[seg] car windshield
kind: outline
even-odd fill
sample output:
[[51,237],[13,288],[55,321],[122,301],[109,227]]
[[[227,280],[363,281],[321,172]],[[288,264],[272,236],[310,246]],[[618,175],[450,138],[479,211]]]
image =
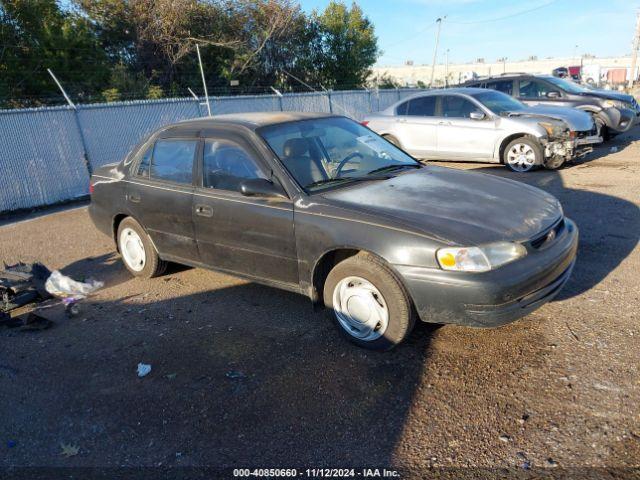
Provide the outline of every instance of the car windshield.
[[491,90],[472,94],[473,97],[494,113],[500,115],[506,112],[514,112],[523,110],[527,108],[524,104],[506,94]]
[[579,85],[573,82],[563,79],[555,77],[545,77],[545,81],[546,80],[565,91],[572,94],[581,94],[587,91],[586,89]]
[[402,151],[367,128],[356,122],[343,117],[329,117],[278,124],[261,128],[257,133],[264,139],[299,185],[309,193],[359,181],[370,181],[389,178],[403,170],[413,168],[420,168],[421,164]]

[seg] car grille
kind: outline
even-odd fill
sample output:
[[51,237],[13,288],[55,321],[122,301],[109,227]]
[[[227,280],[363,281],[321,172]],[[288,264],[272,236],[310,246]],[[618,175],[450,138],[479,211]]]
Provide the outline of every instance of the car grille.
[[565,227],[565,222],[563,217],[561,220],[552,227],[530,241],[530,246],[534,249],[539,249],[544,246],[548,246],[554,242],[562,233]]
[[587,131],[577,131],[576,134],[576,138],[579,139],[588,138],[586,137],[592,136],[597,134],[597,128],[594,124],[594,126],[591,130]]

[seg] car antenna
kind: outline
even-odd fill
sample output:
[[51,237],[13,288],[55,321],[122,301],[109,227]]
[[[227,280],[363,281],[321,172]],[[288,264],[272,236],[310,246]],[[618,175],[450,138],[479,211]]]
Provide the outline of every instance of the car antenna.
[[[283,73],[297,81],[311,90],[318,93],[322,93],[320,91],[314,88],[302,80],[290,73],[283,69],[281,69],[282,73]],[[353,118],[351,114],[339,102],[335,102],[335,105],[339,107],[349,118]],[[320,86],[323,90],[328,95],[330,104],[330,106],[332,101],[331,96],[331,92],[324,87],[321,83]]]

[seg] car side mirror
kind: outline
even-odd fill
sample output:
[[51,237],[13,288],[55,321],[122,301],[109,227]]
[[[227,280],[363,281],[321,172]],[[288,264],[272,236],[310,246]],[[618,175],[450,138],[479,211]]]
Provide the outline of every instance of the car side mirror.
[[268,180],[261,178],[255,178],[253,179],[247,179],[242,181],[240,185],[240,191],[242,195],[247,196],[278,198],[287,198],[286,194],[280,186]]
[[480,111],[474,111],[470,113],[470,118],[474,120],[484,120],[486,117],[485,113],[484,113]]
[[557,91],[550,91],[545,95],[549,98],[560,98],[561,96],[559,92]]

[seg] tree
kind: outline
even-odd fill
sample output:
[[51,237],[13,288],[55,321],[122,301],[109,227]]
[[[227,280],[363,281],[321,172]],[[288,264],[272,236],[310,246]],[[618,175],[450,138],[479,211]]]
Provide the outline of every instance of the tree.
[[379,52],[373,25],[360,8],[354,1],[349,9],[343,2],[332,0],[322,14],[314,12],[311,20],[317,23],[321,44],[321,57],[319,61],[319,79],[326,88],[353,88],[363,86],[371,73],[371,67],[377,59]]
[[106,56],[93,32],[92,25],[84,18],[74,12],[61,10],[55,0],[0,0],[0,103],[4,106],[11,106],[16,103],[14,99],[22,99],[22,105],[36,105],[42,102],[43,97],[60,96],[58,89],[47,72],[47,68],[51,68],[66,86],[70,86],[70,93],[81,98],[91,92],[96,92],[107,83],[109,76],[109,67]]

